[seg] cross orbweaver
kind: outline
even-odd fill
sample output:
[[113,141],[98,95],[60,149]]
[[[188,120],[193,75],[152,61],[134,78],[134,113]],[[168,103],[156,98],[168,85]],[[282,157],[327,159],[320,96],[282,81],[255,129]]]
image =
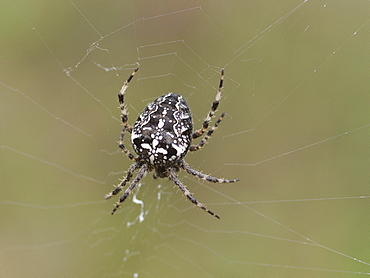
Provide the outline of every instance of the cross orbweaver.
[[[219,87],[215,99],[210,110],[205,119],[201,128],[193,132],[193,127],[192,118],[189,107],[187,103],[182,96],[172,93],[161,96],[148,105],[140,115],[133,126],[128,125],[127,111],[124,101],[124,96],[129,83],[140,68],[136,68],[130,76],[124,83],[118,95],[118,99],[121,111],[121,118],[123,125],[118,143],[123,152],[134,162],[130,167],[125,178],[117,185],[113,191],[106,195],[105,200],[117,194],[122,190],[126,183],[130,181],[133,175],[134,171],[139,170],[136,177],[122,195],[111,213],[113,215],[115,212],[131,193],[147,172],[154,171],[154,178],[163,178],[168,177],[171,181],[175,183],[185,196],[194,204],[205,211],[219,219],[219,216],[206,208],[204,204],[200,203],[196,199],[179,179],[176,174],[181,169],[192,175],[207,181],[215,183],[233,183],[240,179],[227,180],[214,177],[204,174],[197,170],[191,168],[184,160],[188,151],[196,151],[202,148],[217,128],[226,113],[222,113],[212,128],[208,129],[211,120],[219,104],[223,87],[224,73],[222,69]],[[131,134],[131,142],[134,149],[138,156],[136,157],[130,153],[124,145],[123,141],[126,130]],[[204,138],[196,145],[191,145],[192,140],[200,137],[206,132]]]

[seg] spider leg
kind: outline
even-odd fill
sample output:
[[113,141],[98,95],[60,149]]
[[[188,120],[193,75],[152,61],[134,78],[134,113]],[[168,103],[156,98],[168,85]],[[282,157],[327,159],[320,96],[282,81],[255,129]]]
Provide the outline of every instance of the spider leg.
[[189,174],[196,176],[201,179],[211,182],[216,183],[233,183],[239,181],[239,179],[228,180],[226,179],[222,179],[214,177],[201,173],[201,172],[191,168],[184,160],[178,164],[183,169]]
[[136,161],[139,159],[137,158],[124,146],[123,141],[125,130],[125,128],[122,128],[121,134],[120,136],[120,140],[116,143],[118,143],[119,149],[120,147],[125,154],[130,160]]
[[118,95],[119,107],[121,110],[121,118],[123,125],[123,127],[121,131],[119,142],[118,141],[119,146],[123,151],[131,160],[136,161],[135,157],[127,150],[123,143],[124,135],[126,130],[131,133],[132,129],[132,128],[128,123],[128,116],[127,109],[124,103],[124,95],[130,81],[131,81],[135,74],[139,69],[140,68],[136,68],[129,77],[124,83]]
[[192,138],[195,139],[199,137],[208,129],[209,123],[214,115],[214,114],[218,107],[220,99],[221,99],[221,94],[223,89],[224,71],[223,69],[221,72],[221,76],[218,90],[216,96],[215,100],[212,105],[211,109],[208,114],[203,123],[202,128],[194,132],[193,131]]
[[148,169],[148,166],[144,164],[140,169],[136,177],[132,182],[130,186],[126,189],[124,193],[116,204],[114,208],[111,213],[113,215],[115,212],[126,199],[132,192],[136,186],[144,176]]
[[205,205],[197,201],[196,199],[190,192],[182,182],[180,181],[175,173],[175,171],[172,167],[168,169],[169,176],[168,174],[169,179],[175,183],[186,197],[194,204],[205,211],[219,219],[221,218],[218,215],[211,211],[207,209]]
[[206,135],[199,143],[200,144],[190,146],[189,151],[196,151],[203,147],[205,144],[209,139],[212,135],[213,133],[217,128],[219,124],[222,120],[225,115],[225,111],[224,113],[222,113],[218,120],[217,120],[212,128],[208,130],[207,134]]
[[120,184],[115,187],[115,189],[113,189],[111,193],[107,194],[105,197],[105,199],[108,199],[117,194],[121,191],[127,182],[130,181],[133,175],[134,171],[141,167],[142,164],[137,162],[137,163],[132,164],[129,169],[127,173],[127,176],[122,180]]

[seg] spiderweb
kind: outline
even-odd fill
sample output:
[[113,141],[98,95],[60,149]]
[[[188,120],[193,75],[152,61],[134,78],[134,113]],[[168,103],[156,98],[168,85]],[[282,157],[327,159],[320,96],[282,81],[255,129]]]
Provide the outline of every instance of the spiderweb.
[[[1,228],[0,255],[1,277],[159,277],[353,277],[369,275],[369,243],[368,132],[369,128],[368,101],[368,5],[368,1],[184,1],[164,2],[136,1],[9,1],[2,3],[1,107]],[[138,65],[140,70],[130,84],[126,99],[131,124],[148,103],[163,94],[174,92],[184,96],[191,108],[195,127],[199,128],[215,97],[221,69],[225,69],[225,86],[217,116],[226,111],[225,119],[203,150],[187,155],[186,160],[194,168],[218,177],[242,180],[236,184],[224,185],[205,183],[184,173],[179,173],[180,178],[197,199],[222,218],[218,220],[187,202],[171,181],[146,176],[134,193],[113,217],[109,214],[116,199],[104,200],[104,196],[125,174],[131,162],[117,149],[120,126],[117,94],[124,81]]]

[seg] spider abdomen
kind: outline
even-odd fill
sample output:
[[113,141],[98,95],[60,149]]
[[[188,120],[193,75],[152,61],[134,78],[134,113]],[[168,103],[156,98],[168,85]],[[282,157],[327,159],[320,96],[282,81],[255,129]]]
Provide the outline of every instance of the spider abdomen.
[[135,151],[142,160],[156,168],[161,167],[168,167],[173,165],[185,157],[190,145],[193,128],[192,119],[189,107],[185,100],[179,94],[169,93],[158,98],[148,105],[139,116],[134,125],[132,130],[131,139],[132,145]]

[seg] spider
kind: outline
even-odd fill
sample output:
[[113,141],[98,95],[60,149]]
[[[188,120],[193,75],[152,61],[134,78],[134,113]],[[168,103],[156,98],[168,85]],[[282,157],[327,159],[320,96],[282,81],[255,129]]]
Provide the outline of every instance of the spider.
[[[189,174],[210,182],[217,183],[233,183],[240,180],[236,179],[230,180],[213,177],[202,173],[190,167],[184,160],[188,151],[196,151],[202,148],[217,128],[225,115],[223,112],[212,127],[208,129],[210,121],[218,107],[223,88],[224,72],[222,69],[219,87],[215,99],[210,110],[205,119],[201,128],[193,132],[193,127],[192,118],[188,104],[183,97],[177,94],[171,93],[161,96],[148,105],[139,116],[133,127],[128,124],[127,110],[124,101],[124,96],[130,82],[140,68],[136,68],[124,83],[118,95],[119,107],[121,111],[121,118],[123,125],[118,143],[119,147],[134,163],[130,166],[126,176],[104,199],[108,199],[122,191],[126,183],[130,181],[133,176],[134,171],[138,170],[137,175],[130,185],[124,192],[111,213],[113,215],[134,189],[147,172],[154,171],[153,178],[169,178],[193,204],[219,219],[218,215],[207,209],[205,205],[199,202],[195,198],[181,181],[177,177],[176,173],[183,169]],[[124,145],[124,137],[126,130],[131,134],[131,141],[133,148],[137,154],[136,158]],[[192,140],[200,137],[206,132],[202,140],[196,145],[191,145]]]

